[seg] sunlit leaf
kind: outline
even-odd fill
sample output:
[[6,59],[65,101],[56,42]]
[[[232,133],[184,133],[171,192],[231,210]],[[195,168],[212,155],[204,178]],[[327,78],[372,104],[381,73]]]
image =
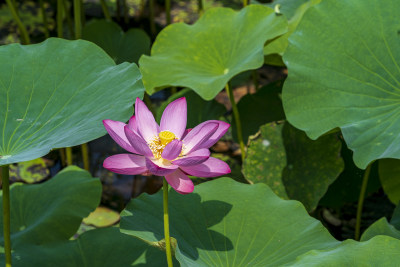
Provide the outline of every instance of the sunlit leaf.
[[400,6],[397,1],[385,0],[381,1],[367,0],[340,1],[324,0],[307,11],[296,30],[289,39],[290,44],[283,57],[290,73],[283,87],[283,104],[287,118],[295,127],[305,130],[313,140],[334,128],[340,127],[348,147],[354,151],[354,160],[357,166],[364,169],[372,161],[382,158],[400,158],[400,104],[400,52],[399,37],[400,21],[392,19],[400,13]]
[[136,97],[143,97],[143,87],[140,73],[136,65],[125,63],[116,66],[112,59],[96,45],[83,40],[71,41],[61,39],[51,38],[42,43],[26,46],[15,44],[0,47],[0,59],[2,63],[0,67],[0,165],[30,160],[43,156],[54,148],[67,147],[81,144],[99,137],[106,133],[101,120],[106,119],[126,121],[132,113],[132,105]]
[[281,58],[286,49],[288,45],[288,39],[295,30],[302,18],[305,12],[312,6],[319,3],[322,0],[279,0],[273,2],[267,5],[273,8],[277,5],[279,5],[279,11],[283,14],[288,18],[288,32],[281,36],[269,42],[267,42],[264,48],[265,62],[267,64],[282,66],[285,66]]
[[[204,183],[195,187],[194,193],[187,195],[180,195],[173,190],[169,190],[170,235],[177,239],[178,246],[176,256],[182,266],[238,266],[242,265],[255,266],[280,266],[295,260],[297,256],[313,249],[328,249],[339,244],[318,221],[310,217],[299,202],[282,200],[272,193],[268,187],[262,184],[252,185],[242,184],[226,178],[222,178]],[[156,242],[163,239],[162,191],[154,195],[145,194],[131,201],[121,215],[121,231],[152,242]]]
[[182,23],[172,24],[159,33],[151,51],[151,56],[142,56],[139,63],[146,91],[151,94],[159,87],[171,85],[191,88],[205,100],[211,100],[220,92],[231,78],[244,71],[261,67],[263,63],[263,47],[265,42],[287,32],[287,20],[282,16],[277,16],[271,8],[259,5],[250,5],[238,12],[228,8],[214,8],[207,10],[201,18],[193,25],[187,25]]
[[346,240],[339,246],[333,249],[312,251],[298,258],[291,266],[302,267],[319,266],[323,265],[325,267],[350,266],[396,266],[400,260],[400,256],[398,252],[400,248],[400,241],[391,237],[385,236],[377,236],[366,242],[359,242],[352,240]]

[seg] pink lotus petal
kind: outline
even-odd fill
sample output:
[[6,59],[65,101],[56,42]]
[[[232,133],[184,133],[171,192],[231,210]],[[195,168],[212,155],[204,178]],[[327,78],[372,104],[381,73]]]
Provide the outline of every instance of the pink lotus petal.
[[186,156],[181,157],[178,159],[171,162],[175,165],[182,166],[190,166],[197,165],[202,163],[208,159],[210,155],[210,153],[209,149],[200,149],[186,155]]
[[193,183],[189,177],[180,170],[179,169],[174,172],[165,176],[165,178],[170,186],[175,189],[178,193],[183,194],[187,194],[193,192],[194,188],[194,187]]
[[136,119],[134,114],[129,120],[128,125],[129,129],[136,133],[138,133],[138,131]]
[[200,148],[204,142],[208,140],[215,132],[218,128],[219,124],[214,122],[208,122],[210,123],[205,123],[201,125],[199,125],[194,128],[187,134],[183,140],[184,145],[183,154],[185,155]]
[[209,157],[209,159],[202,163],[198,165],[192,166],[181,166],[180,169],[182,170],[186,173],[193,176],[200,177],[215,177],[227,174],[231,172],[230,167],[224,161],[211,157]]
[[156,160],[158,159],[152,159],[146,158],[146,166],[150,172],[154,175],[159,176],[164,176],[169,174],[175,171],[178,167],[178,166],[170,164],[171,163],[164,163],[162,159]]
[[230,126],[230,124],[223,121],[215,120],[210,120],[200,124],[199,126],[205,124],[209,122],[214,122],[219,124],[218,128],[214,134],[207,140],[201,144],[198,148],[209,148],[212,146],[226,133]]
[[103,167],[115,173],[123,174],[128,175],[135,175],[143,173],[147,171],[147,169],[145,161],[145,157],[137,155],[131,154],[116,154],[105,159],[103,163]]
[[143,155],[147,157],[153,157],[153,154],[151,150],[145,140],[140,136],[131,130],[130,130],[128,126],[125,126],[124,129],[126,136],[130,143],[137,152],[138,150],[138,154]]
[[162,158],[169,160],[173,160],[177,158],[181,152],[182,150],[182,142],[176,139],[167,144],[162,153]]
[[148,143],[152,141],[154,137],[158,136],[158,126],[155,120],[153,115],[147,107],[143,101],[138,98],[136,99],[135,108],[135,115],[137,126],[138,129],[140,134]]
[[113,140],[120,146],[124,149],[132,153],[139,154],[133,147],[130,143],[126,136],[124,130],[124,126],[125,128],[126,124],[122,122],[110,120],[103,120],[103,123],[105,128]]
[[193,128],[189,128],[188,130],[187,128],[181,138],[182,141],[186,136],[192,129]]
[[185,97],[182,97],[170,103],[165,109],[162,116],[160,123],[160,131],[169,131],[175,134],[178,139],[181,139],[184,133],[186,128],[187,118],[187,106]]

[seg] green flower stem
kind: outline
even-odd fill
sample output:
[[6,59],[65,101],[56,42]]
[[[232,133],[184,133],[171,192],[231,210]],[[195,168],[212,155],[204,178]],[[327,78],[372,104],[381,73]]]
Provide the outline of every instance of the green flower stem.
[[124,20],[125,24],[129,24],[129,16],[128,11],[127,0],[123,0],[123,10]]
[[255,88],[255,91],[258,91],[259,84],[258,81],[258,74],[257,70],[253,70],[252,73],[252,77]]
[[154,0],[149,0],[149,7],[150,23],[150,29],[152,37],[155,37],[156,35],[156,30],[155,19],[154,4]]
[[10,204],[9,181],[9,165],[5,165],[1,167],[2,171],[2,188],[3,210],[3,221],[4,243],[4,250],[6,262],[6,267],[11,267],[11,250],[10,227]]
[[165,0],[165,4],[166,16],[166,24],[169,25],[171,24],[171,0]]
[[236,124],[237,135],[240,146],[241,152],[242,160],[244,163],[245,155],[245,146],[243,140],[241,123],[240,119],[240,115],[234,98],[233,92],[230,87],[228,83],[227,83],[225,87],[226,91],[229,96],[230,101],[232,106],[233,114]]
[[100,0],[101,4],[101,5],[103,12],[104,15],[107,20],[111,20],[111,18],[108,7],[105,1],[106,0]]
[[64,37],[63,36],[63,27],[64,5],[63,0],[57,0],[57,35],[60,38]]
[[25,27],[19,17],[17,10],[15,6],[11,0],[6,0],[8,6],[12,14],[13,18],[17,24],[19,29],[23,45],[24,44],[30,44],[30,39],[27,31]]
[[70,147],[66,147],[66,156],[67,166],[72,165],[73,163],[72,152],[72,148]]
[[121,11],[120,0],[116,0],[116,17],[118,22],[120,21],[121,15]]
[[204,12],[203,0],[198,0],[198,12],[201,17]]
[[70,7],[66,1],[64,0],[62,0],[64,7],[64,13],[66,18],[69,31],[70,35],[70,37],[71,39],[73,35],[74,37],[74,29],[72,19],[70,13]]
[[46,39],[47,38],[49,38],[49,32],[48,28],[47,17],[45,9],[43,0],[40,0],[39,2],[42,18],[44,26],[44,31]]
[[245,8],[248,4],[248,0],[243,0],[243,5]]
[[75,39],[80,39],[81,37],[82,28],[81,21],[81,0],[74,0],[74,11],[75,29]]
[[66,161],[65,150],[64,148],[60,148],[59,150],[59,154],[61,159],[61,164],[63,167],[66,166]]
[[90,171],[89,154],[88,146],[87,143],[85,143],[81,145],[82,154],[84,169],[88,171]]
[[165,178],[163,178],[163,197],[164,217],[164,233],[165,237],[166,255],[167,259],[168,267],[172,267],[173,266],[172,259],[172,254],[170,238],[169,227],[169,222],[168,203],[168,184]]
[[[81,17],[82,19],[82,14],[81,10],[82,4],[81,0],[74,0],[74,9],[75,29],[75,39],[80,39],[82,35],[82,24]],[[86,143],[81,145],[82,156],[83,158],[84,167],[88,172],[89,170],[89,157],[88,153],[87,144]],[[71,148],[67,148],[67,165],[72,165],[72,150]]]
[[372,163],[370,163],[367,167],[364,173],[362,184],[359,197],[357,209],[356,225],[355,232],[355,240],[359,241],[360,237],[361,221],[361,217],[362,213],[363,205],[364,200],[370,172]]

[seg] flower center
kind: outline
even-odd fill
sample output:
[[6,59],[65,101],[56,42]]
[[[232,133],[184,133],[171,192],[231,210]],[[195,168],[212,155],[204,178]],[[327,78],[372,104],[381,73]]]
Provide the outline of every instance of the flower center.
[[164,146],[166,145],[175,139],[176,139],[175,134],[169,131],[161,131],[159,134],[159,138],[162,145]]
[[176,139],[176,138],[175,134],[169,131],[161,131],[158,136],[155,136],[153,140],[149,143],[148,142],[149,147],[153,153],[154,158],[158,159],[162,158],[161,155],[163,151],[167,144]]

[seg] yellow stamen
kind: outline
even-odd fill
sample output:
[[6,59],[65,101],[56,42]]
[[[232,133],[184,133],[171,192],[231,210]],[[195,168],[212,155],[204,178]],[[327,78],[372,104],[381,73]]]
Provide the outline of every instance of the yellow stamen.
[[161,144],[165,146],[166,145],[175,139],[176,139],[175,134],[169,131],[162,131],[159,133],[159,137]]

